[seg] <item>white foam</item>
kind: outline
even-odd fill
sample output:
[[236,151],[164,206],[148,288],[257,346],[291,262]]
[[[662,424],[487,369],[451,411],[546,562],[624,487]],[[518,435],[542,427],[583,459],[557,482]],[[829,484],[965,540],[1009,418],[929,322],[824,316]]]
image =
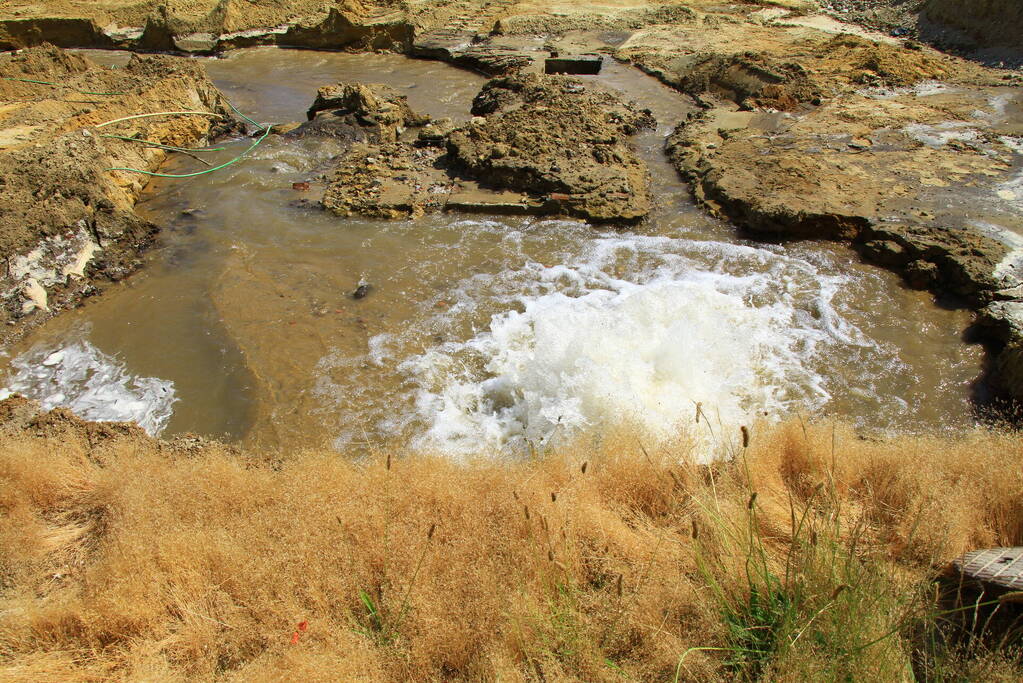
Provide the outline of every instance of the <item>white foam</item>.
[[165,427],[173,412],[173,404],[176,400],[173,382],[151,377],[130,376],[123,364],[115,358],[103,353],[87,342],[79,341],[59,347],[37,347],[13,360],[5,388],[0,389],[0,399],[17,393],[39,401],[46,410],[64,406],[85,419],[100,421],[135,421],[151,435],[158,435]]
[[927,80],[908,87],[885,87],[881,86],[864,88],[856,91],[859,95],[876,99],[888,100],[907,95],[914,95],[920,97],[926,97],[953,92],[946,84],[932,80]]
[[1023,155],[1023,137],[1015,136],[1000,136],[1000,141],[1007,147],[1015,153]]
[[[730,428],[747,422],[755,415],[819,409],[831,398],[823,376],[811,368],[830,347],[842,344],[872,346],[870,341],[838,315],[831,303],[843,280],[776,250],[728,244],[653,237],[628,236],[594,239],[587,253],[575,262],[550,266],[535,263],[495,276],[473,276],[462,283],[456,299],[465,302],[506,289],[510,294],[505,312],[493,316],[488,327],[464,341],[446,343],[406,360],[400,367],[417,387],[415,404],[425,427],[413,443],[415,447],[458,453],[493,451],[544,440],[557,431],[568,433],[588,425],[626,421],[637,424],[655,439],[674,436],[680,424],[693,422],[696,402]],[[624,278],[611,275],[621,269],[631,271]]]

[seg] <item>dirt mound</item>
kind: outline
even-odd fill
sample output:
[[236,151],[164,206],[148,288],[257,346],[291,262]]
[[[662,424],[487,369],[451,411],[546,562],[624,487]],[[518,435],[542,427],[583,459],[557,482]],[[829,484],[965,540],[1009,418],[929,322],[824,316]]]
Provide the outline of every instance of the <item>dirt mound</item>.
[[652,4],[648,6],[617,8],[603,7],[596,11],[588,6],[575,7],[570,9],[562,7],[562,11],[526,13],[513,13],[498,20],[494,26],[494,33],[501,34],[536,35],[541,34],[560,34],[576,30],[626,31],[659,24],[688,24],[696,21],[696,14],[689,7],[679,4]]
[[925,80],[941,80],[952,79],[965,68],[940,55],[872,41],[853,35],[838,35],[817,51],[816,56],[820,61],[814,65],[822,75],[842,77],[854,85],[882,85],[890,87],[910,86]]
[[[228,120],[226,104],[199,64],[168,57],[143,58],[136,56],[122,69],[107,69],[53,47],[31,48],[0,60],[0,98],[7,103],[0,107],[0,184],[0,252],[10,265],[0,283],[4,319],[19,319],[37,310],[48,311],[72,304],[103,281],[119,279],[138,267],[138,254],[151,240],[156,228],[134,214],[133,205],[146,180],[142,174],[110,171],[114,166],[154,170],[168,154],[152,144],[194,146],[204,141]],[[211,112],[213,116],[154,117],[127,121],[98,129],[96,124],[142,113],[185,110]],[[111,138],[106,135],[135,137],[149,144]]]
[[678,90],[694,96],[710,95],[734,102],[744,109],[765,108],[791,112],[802,105],[814,104],[845,91],[870,86],[902,87],[914,85],[925,80],[963,81],[994,80],[981,74],[979,69],[956,62],[936,53],[919,51],[872,41],[851,34],[844,34],[824,39],[819,35],[810,40],[777,41],[773,44],[758,44],[762,49],[733,52],[739,41],[702,46],[696,51],[684,47],[665,49],[658,44],[645,45],[640,37],[619,51],[619,55]]
[[627,140],[642,127],[654,123],[649,112],[642,112],[609,93],[584,84],[577,79],[531,74],[491,80],[474,101],[472,114],[484,117],[448,135],[448,152],[455,167],[475,179],[498,188],[543,194],[558,193],[567,195],[571,213],[597,221],[633,221],[643,218],[649,210],[648,175],[646,167],[634,154]]
[[658,76],[680,91],[693,95],[710,94],[733,101],[745,108],[769,107],[781,110],[792,110],[802,103],[818,99],[822,92],[820,87],[811,81],[808,72],[797,64],[780,62],[762,54],[748,52],[739,54],[701,53],[674,59],[664,59],[652,54],[638,60],[644,69]]
[[0,50],[10,50],[47,43],[68,47],[79,46],[87,46],[101,48],[114,46],[114,42],[92,19],[39,17],[35,19],[0,21]]

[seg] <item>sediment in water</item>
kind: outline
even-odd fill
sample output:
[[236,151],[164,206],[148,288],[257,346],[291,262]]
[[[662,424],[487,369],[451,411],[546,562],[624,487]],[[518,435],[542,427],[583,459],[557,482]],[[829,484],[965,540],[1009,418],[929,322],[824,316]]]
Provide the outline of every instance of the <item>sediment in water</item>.
[[[1013,87],[1012,75],[992,72],[882,36],[866,39],[832,35],[843,26],[806,20],[806,7],[767,10],[752,4],[725,9],[708,1],[695,0],[676,12],[635,5],[596,18],[583,6],[567,5],[556,18],[540,11],[467,4],[425,11],[393,12],[386,8],[350,3],[324,12],[296,2],[247,14],[228,1],[202,10],[169,7],[146,15],[120,8],[84,17],[107,28],[99,39],[92,28],[52,28],[54,39],[69,45],[78,40],[165,50],[211,52],[254,43],[354,49],[391,49],[499,72],[533,67],[548,50],[600,50],[632,62],[695,98],[711,113],[676,136],[675,161],[709,208],[720,208],[746,228],[770,230],[770,237],[792,236],[854,239],[867,259],[905,273],[910,284],[966,297],[968,306],[978,308],[994,299],[1018,300],[1011,277],[1014,227],[985,214],[979,221],[964,218],[975,213],[968,203],[940,216],[877,215],[879,210],[837,210],[827,203],[838,196],[860,198],[862,175],[884,178],[892,155],[881,154],[898,131],[877,143],[875,132],[892,128],[894,120],[870,115],[870,101],[850,120],[848,106],[857,91],[875,89],[877,96],[931,79],[974,90],[958,99],[962,107],[1000,83]],[[1020,138],[1018,130],[979,123],[975,127],[991,148],[978,145],[972,153],[960,148],[971,143],[960,137],[929,151],[904,149],[909,175],[926,175],[923,194],[944,197],[964,181],[980,187],[994,179],[1004,186],[991,188],[996,199],[1008,203],[1019,200],[1012,169],[1019,165],[1010,153]],[[767,210],[762,197],[745,198],[733,182],[749,159],[739,151],[746,142],[757,150],[758,176],[779,188],[786,177],[802,177],[816,190]],[[45,39],[48,29],[37,10],[18,10],[21,15],[4,17],[8,47]],[[813,162],[821,135],[834,136],[857,156],[847,170],[833,174],[825,167],[846,164],[846,158],[827,153],[823,167]],[[789,111],[796,120],[763,132],[742,119],[745,109]],[[917,191],[919,179],[893,184],[889,179],[875,184],[879,191],[904,187],[910,196]],[[513,197],[498,197],[489,208],[510,210],[523,205]],[[721,141],[704,140],[691,155],[700,124]],[[1023,395],[1023,387],[1007,380],[1001,383],[1011,394]],[[943,126],[945,121],[915,121],[912,114],[907,125]],[[903,132],[908,145],[928,135]],[[773,139],[773,145],[749,140],[763,135]],[[912,205],[906,211],[926,214],[930,209]],[[472,200],[454,205],[469,209],[481,204]],[[550,34],[542,44],[533,36],[538,31]],[[896,105],[915,94],[895,94]],[[948,173],[928,174],[932,166]],[[563,204],[552,209],[571,214]],[[729,122],[718,126],[722,113]]]

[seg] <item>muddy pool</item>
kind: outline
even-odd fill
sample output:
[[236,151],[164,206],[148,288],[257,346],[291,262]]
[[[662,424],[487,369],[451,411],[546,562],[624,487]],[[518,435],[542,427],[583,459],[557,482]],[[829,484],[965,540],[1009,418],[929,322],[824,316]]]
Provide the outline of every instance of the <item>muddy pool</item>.
[[[750,241],[697,208],[662,153],[663,139],[693,106],[687,99],[628,66],[609,63],[595,80],[654,112],[659,126],[635,139],[653,176],[656,208],[650,220],[626,232],[567,220],[447,214],[407,222],[337,218],[314,207],[319,177],[342,150],[331,140],[270,137],[245,161],[206,176],[152,182],[138,210],[163,228],[159,248],[149,253],[145,270],[80,308],[52,320],[6,354],[6,387],[54,405],[66,405],[91,419],[134,419],[162,437],[189,432],[274,448],[330,445],[344,452],[391,441],[451,453],[515,451],[605,423],[634,422],[654,443],[693,421],[696,403],[720,425],[737,425],[758,416],[841,415],[871,430],[957,429],[971,423],[973,385],[981,373],[982,349],[962,341],[969,312],[942,308],[927,294],[904,289],[895,275],[860,264],[843,246],[808,242],[773,245]],[[484,78],[448,65],[391,55],[356,55],[256,47],[203,61],[212,79],[242,112],[261,122],[301,121],[319,86],[343,80],[385,83],[406,94],[414,110],[463,120]],[[214,163],[230,160],[250,142],[239,138],[207,158]],[[169,162],[170,173],[198,170],[197,162],[184,157]],[[127,55],[97,52],[93,57],[116,65]],[[364,299],[351,296],[360,284],[370,285]],[[292,189],[294,182],[310,182],[309,192]]]

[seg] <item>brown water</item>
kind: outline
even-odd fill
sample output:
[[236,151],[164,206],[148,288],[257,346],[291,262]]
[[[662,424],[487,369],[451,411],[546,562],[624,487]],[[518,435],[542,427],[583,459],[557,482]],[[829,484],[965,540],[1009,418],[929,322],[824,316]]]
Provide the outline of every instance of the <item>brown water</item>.
[[[75,406],[93,417],[140,409],[164,435],[190,431],[286,448],[331,443],[342,449],[398,437],[422,447],[460,452],[542,441],[582,426],[629,418],[657,437],[692,419],[695,402],[728,425],[758,414],[842,414],[872,429],[954,428],[970,422],[969,385],[980,373],[981,351],[960,341],[969,315],[935,308],[928,296],[903,289],[893,275],[860,265],[844,248],[812,242],[780,247],[742,241],[733,228],[698,211],[662,154],[663,137],[691,107],[686,99],[627,67],[610,63],[598,80],[653,110],[660,126],[636,139],[653,175],[657,206],[652,220],[632,232],[597,229],[577,221],[448,215],[396,222],[337,218],[294,203],[307,195],[290,189],[295,181],[313,181],[339,151],[330,141],[268,139],[247,161],[204,177],[154,182],[139,210],[166,229],[144,272],[82,308],[51,322],[11,355],[22,355],[21,390]],[[260,121],[300,120],[319,86],[340,80],[384,82],[407,94],[413,109],[463,120],[483,79],[446,65],[389,55],[354,55],[259,48],[204,61],[212,78],[242,111]],[[368,296],[357,301],[349,295],[361,281],[372,285]],[[216,160],[228,160],[249,143],[238,140]],[[174,162],[175,170],[193,170],[189,159]],[[139,383],[136,378],[160,378],[165,384]]]

